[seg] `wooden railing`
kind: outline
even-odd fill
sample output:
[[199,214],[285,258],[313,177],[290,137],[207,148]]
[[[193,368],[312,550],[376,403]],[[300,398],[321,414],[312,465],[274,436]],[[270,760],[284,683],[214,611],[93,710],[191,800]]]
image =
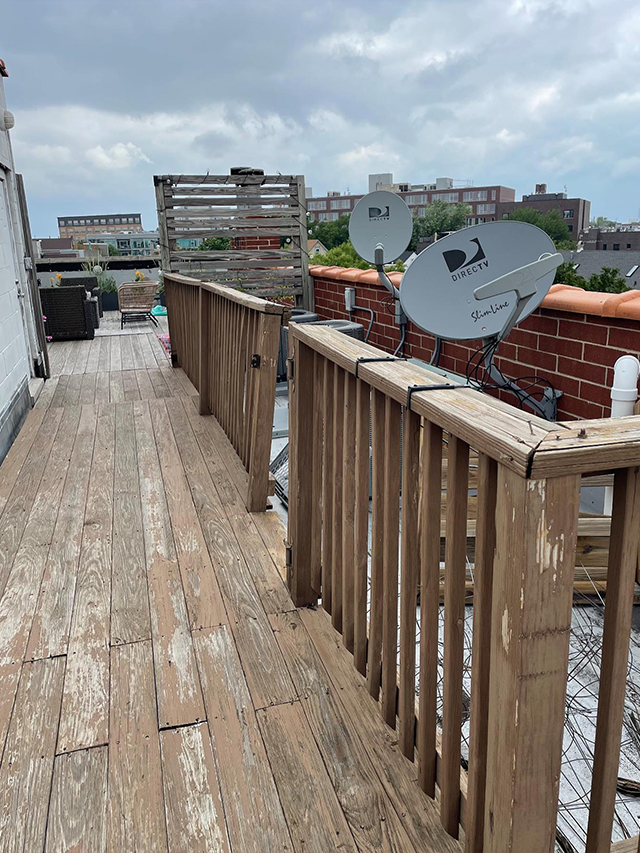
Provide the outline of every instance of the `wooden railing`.
[[200,414],[214,414],[242,462],[247,475],[246,505],[249,511],[265,511],[270,492],[269,461],[275,396],[276,374],[281,322],[285,307],[215,283],[205,282],[178,274],[164,272],[164,278],[172,358],[172,362],[181,366],[200,394]]
[[[315,605],[320,599],[390,727],[398,729],[400,750],[417,765],[418,784],[432,798],[440,788],[441,822],[453,837],[464,827],[467,853],[545,853],[554,851],[565,707],[581,475],[614,470],[614,499],[595,750],[586,853],[610,850],[624,702],[633,592],[640,531],[640,418],[550,424],[466,387],[442,388],[442,377],[327,329],[294,324],[289,331],[293,373],[290,385],[289,556],[288,581],[296,606]],[[477,494],[468,762],[468,773],[461,769],[461,730],[462,726],[464,641],[467,515],[470,472]],[[439,654],[441,505],[445,504],[444,659]],[[438,702],[439,667],[442,673],[441,706]],[[417,654],[416,621],[420,626]]]

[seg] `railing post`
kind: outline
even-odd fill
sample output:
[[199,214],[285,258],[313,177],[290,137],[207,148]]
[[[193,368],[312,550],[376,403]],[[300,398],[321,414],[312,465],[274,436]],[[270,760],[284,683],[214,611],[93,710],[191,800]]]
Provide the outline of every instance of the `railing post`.
[[543,480],[528,480],[500,464],[498,472],[496,512],[496,556],[494,566],[491,655],[488,720],[488,753],[484,853],[550,853],[554,850],[562,749],[580,483],[579,474]]
[[198,381],[199,399],[199,415],[209,415],[211,411],[210,390],[211,331],[211,303],[210,294],[203,288],[199,286],[199,303],[198,307],[199,317],[199,377]]
[[274,408],[275,403],[274,394],[276,382],[277,360],[279,346],[281,318],[281,314],[260,313],[257,339],[258,351],[252,357],[257,356],[258,360],[250,370],[256,370],[254,406],[252,423],[247,426],[251,431],[251,440],[248,477],[247,509],[251,512],[263,512],[266,508],[268,492],[270,451]]
[[318,439],[314,430],[314,365],[313,350],[300,342],[295,336],[293,323],[289,328],[290,379],[289,384],[289,486],[288,531],[289,554],[287,573],[288,586],[295,605],[299,607],[317,603],[317,598],[312,589],[312,516],[314,511],[312,467],[314,456],[314,442]]

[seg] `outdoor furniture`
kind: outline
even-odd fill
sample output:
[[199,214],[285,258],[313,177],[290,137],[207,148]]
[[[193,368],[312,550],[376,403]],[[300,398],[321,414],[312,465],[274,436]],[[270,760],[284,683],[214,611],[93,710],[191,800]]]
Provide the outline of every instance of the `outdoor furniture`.
[[80,285],[84,286],[85,290],[90,293],[96,304],[95,328],[99,328],[99,318],[103,316],[102,299],[101,292],[96,274],[74,275],[66,275],[62,274],[59,287],[76,287]]
[[155,280],[120,284],[118,288],[118,304],[121,315],[121,328],[124,327],[125,322],[133,320],[150,320],[157,326],[157,321],[151,312],[154,305],[158,284]]
[[47,318],[45,324],[46,334],[54,340],[65,340],[81,338],[93,339],[95,335],[95,330],[97,315],[97,304],[87,299],[84,284],[73,287],[69,286],[61,287],[47,287],[39,289],[43,314]]

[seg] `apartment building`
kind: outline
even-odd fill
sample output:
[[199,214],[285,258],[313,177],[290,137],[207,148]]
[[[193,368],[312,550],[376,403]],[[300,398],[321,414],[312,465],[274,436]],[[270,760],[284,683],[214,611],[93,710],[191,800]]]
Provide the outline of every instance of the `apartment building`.
[[112,233],[123,232],[143,232],[141,214],[130,214],[118,214],[87,216],[63,216],[57,218],[59,237],[70,237],[76,242],[85,242],[88,236],[106,232]]
[[566,222],[573,239],[577,240],[582,231],[588,228],[590,216],[590,201],[580,198],[568,198],[566,192],[556,193],[547,193],[547,184],[537,184],[534,193],[522,196],[522,201],[501,201],[496,208],[496,218],[507,218],[511,212],[523,208],[532,208],[544,214],[552,210],[557,210]]

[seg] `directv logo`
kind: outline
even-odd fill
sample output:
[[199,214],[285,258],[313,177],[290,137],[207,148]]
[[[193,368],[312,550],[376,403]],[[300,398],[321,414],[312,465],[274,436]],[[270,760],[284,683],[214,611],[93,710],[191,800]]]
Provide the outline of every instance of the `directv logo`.
[[488,267],[488,260],[477,237],[469,241],[475,245],[474,253],[470,259],[468,253],[460,249],[455,249],[443,252],[442,256],[452,276],[453,281],[469,276],[481,269]]
[[369,207],[368,209],[369,221],[389,220],[390,216],[390,209],[388,205],[386,205],[384,211],[380,208],[376,207]]

